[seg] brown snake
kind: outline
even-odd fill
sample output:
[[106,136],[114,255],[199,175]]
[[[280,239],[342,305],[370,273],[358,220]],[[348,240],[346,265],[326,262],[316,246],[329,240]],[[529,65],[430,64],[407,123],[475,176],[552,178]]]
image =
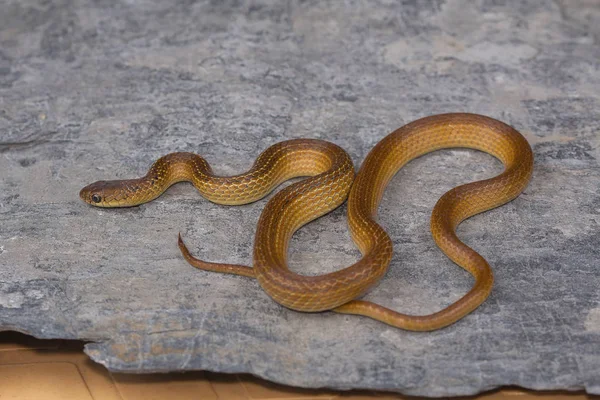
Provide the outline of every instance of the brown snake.
[[[279,303],[293,310],[312,312],[331,310],[342,313],[363,315],[403,329],[419,331],[435,330],[452,324],[476,308],[489,296],[493,283],[493,275],[485,259],[458,239],[455,233],[457,225],[466,218],[506,203],[519,195],[529,183],[533,167],[533,155],[527,140],[512,127],[491,118],[473,114],[443,114],[420,119],[396,130],[380,141],[367,156],[355,179],[352,161],[343,149],[328,142],[312,139],[296,139],[275,144],[262,153],[247,173],[229,177],[215,176],[205,159],[191,153],[171,153],[157,160],[144,177],[138,179],[96,182],[81,190],[80,195],[85,202],[99,207],[121,207],[138,205],[155,199],[175,182],[191,181],[204,197],[216,203],[233,205],[250,203],[262,198],[283,182],[293,177],[310,176],[280,191],[269,200],[260,217],[257,227],[254,248],[253,267],[206,262],[193,258],[179,237],[179,246],[188,263],[202,269],[254,277],[269,296]],[[504,164],[505,170],[496,177],[459,186],[445,193],[434,207],[431,220],[431,230],[435,242],[450,259],[473,275],[475,282],[471,290],[457,301],[438,312],[423,316],[406,315],[367,301],[356,300],[384,276],[392,257],[392,241],[376,220],[377,210],[386,186],[399,169],[412,159],[435,150],[456,147],[477,149],[493,155]],[[300,227],[338,207],[348,197],[348,223],[352,237],[363,255],[360,260],[345,269],[319,276],[304,276],[291,272],[287,266],[287,253],[290,237]]]

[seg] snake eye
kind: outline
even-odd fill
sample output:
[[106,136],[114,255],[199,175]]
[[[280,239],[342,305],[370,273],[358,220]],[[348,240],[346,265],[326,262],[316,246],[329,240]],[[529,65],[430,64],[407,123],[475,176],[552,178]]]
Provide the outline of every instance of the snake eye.
[[91,199],[94,203],[98,203],[101,202],[101,197],[99,195],[95,194],[93,195],[92,195]]

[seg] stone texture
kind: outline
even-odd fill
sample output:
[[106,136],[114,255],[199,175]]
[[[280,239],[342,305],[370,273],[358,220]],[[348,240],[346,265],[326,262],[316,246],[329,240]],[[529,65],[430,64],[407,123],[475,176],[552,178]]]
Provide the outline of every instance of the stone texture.
[[[78,338],[88,340],[87,354],[113,371],[145,372],[199,369],[250,373],[279,382],[306,387],[369,388],[432,396],[471,394],[505,384],[537,389],[581,389],[600,394],[600,138],[600,57],[597,1],[361,1],[335,2],[53,1],[0,0],[0,329],[14,329],[43,338]],[[180,230],[196,256],[240,264],[250,262],[254,226],[265,201],[242,207],[224,207],[205,202],[189,184],[177,185],[155,202],[133,209],[99,210],[80,202],[77,191],[91,181],[140,176],[157,157],[173,151],[195,151],[205,156],[220,174],[233,174],[245,170],[262,150],[280,140],[298,137],[324,138],[345,147],[358,166],[372,146],[390,131],[421,116],[454,111],[476,112],[498,118],[518,128],[532,143],[536,157],[534,179],[525,193],[511,204],[464,222],[458,234],[490,261],[497,279],[491,297],[471,315],[449,328],[431,333],[407,333],[368,319],[331,313],[302,314],[279,307],[250,279],[194,270],[181,258],[175,242]],[[471,284],[470,276],[445,258],[430,239],[427,220],[436,201],[450,187],[499,173],[501,165],[486,154],[463,150],[441,151],[408,164],[391,183],[380,210],[380,219],[395,241],[395,256],[388,275],[366,298],[405,312],[418,314],[436,311],[465,293]],[[347,232],[344,207],[298,231],[291,246],[291,269],[307,274],[318,274],[344,267],[360,257]]]

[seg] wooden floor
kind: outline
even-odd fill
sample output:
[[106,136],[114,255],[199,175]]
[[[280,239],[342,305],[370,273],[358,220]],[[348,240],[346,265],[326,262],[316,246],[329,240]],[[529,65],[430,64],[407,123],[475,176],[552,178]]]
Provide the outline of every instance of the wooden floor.
[[[82,351],[83,342],[52,340],[40,340],[14,332],[2,332],[0,336],[0,400],[56,400],[136,400],[175,399],[179,400],[216,399],[271,399],[327,399],[342,398],[347,400],[375,398],[380,399],[405,399],[409,397],[394,394],[363,391],[341,392],[292,388],[272,383],[247,375],[231,375],[206,372],[189,372],[185,373],[132,375],[110,373],[102,366],[91,361]],[[516,398],[520,400],[537,399],[600,399],[600,396],[588,396],[584,393],[540,393],[514,389],[503,389],[480,395],[480,399]]]

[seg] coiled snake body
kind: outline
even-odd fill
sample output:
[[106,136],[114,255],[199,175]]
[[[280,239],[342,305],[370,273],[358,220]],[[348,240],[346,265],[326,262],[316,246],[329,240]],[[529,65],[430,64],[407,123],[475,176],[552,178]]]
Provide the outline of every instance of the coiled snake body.
[[[232,177],[215,176],[207,162],[199,156],[191,153],[172,153],[157,160],[143,178],[129,180],[96,182],[81,190],[80,195],[86,203],[102,207],[119,207],[140,205],[157,197],[175,182],[191,181],[205,198],[216,203],[233,205],[250,203],[265,196],[281,183],[293,177],[310,176],[285,188],[272,197],[263,210],[257,226],[252,267],[207,262],[193,258],[179,237],[180,249],[188,262],[201,269],[237,274],[256,278],[267,294],[279,303],[294,310],[310,312],[331,310],[342,313],[363,315],[403,329],[421,331],[435,330],[452,324],[479,306],[489,295],[493,282],[492,272],[484,258],[459,240],[455,233],[457,225],[468,217],[503,204],[517,197],[528,184],[533,168],[533,154],[525,138],[510,126],[490,118],[473,114],[444,114],[424,118],[399,128],[380,141],[367,156],[355,179],[352,161],[345,151],[332,143],[311,139],[290,140],[273,145],[262,153],[248,172]],[[434,314],[422,316],[405,315],[367,301],[356,300],[384,276],[392,256],[392,243],[388,235],[376,221],[377,209],[387,184],[397,171],[410,160],[437,149],[457,147],[477,149],[493,155],[505,165],[504,171],[496,177],[456,187],[443,195],[434,207],[431,220],[431,232],[436,243],[449,258],[472,274],[475,282],[471,290],[456,302]],[[304,276],[291,272],[287,266],[287,253],[289,241],[294,232],[302,226],[336,208],[347,198],[348,194],[348,223],[352,237],[363,255],[360,260],[345,269],[319,276]]]

